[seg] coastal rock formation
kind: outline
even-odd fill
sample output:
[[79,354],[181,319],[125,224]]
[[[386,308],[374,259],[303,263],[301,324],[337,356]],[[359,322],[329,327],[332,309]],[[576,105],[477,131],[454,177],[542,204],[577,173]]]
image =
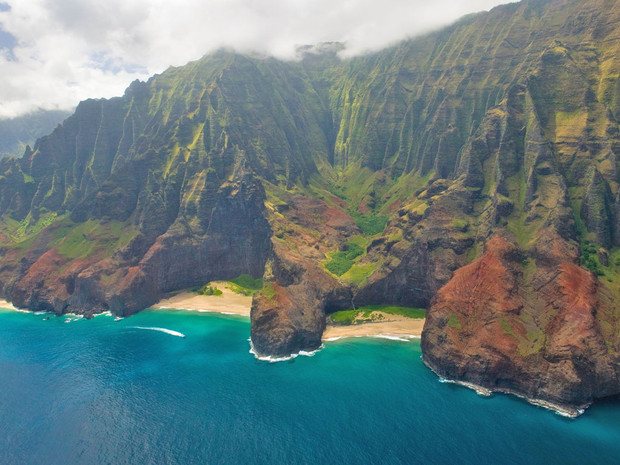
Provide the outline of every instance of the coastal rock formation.
[[570,414],[591,404],[594,399],[616,394],[620,383],[620,361],[617,335],[619,328],[605,290],[593,274],[574,264],[576,254],[559,241],[551,242],[544,255],[532,254],[528,256],[503,237],[495,234],[486,244],[484,256],[455,272],[454,276],[436,295],[429,310],[422,341],[424,361],[440,376],[473,384],[495,391],[516,393],[546,403]]
[[574,408],[620,392],[618,379],[620,268],[620,126],[619,42],[620,8],[613,0],[525,0],[464,18],[447,28],[368,55],[339,59],[340,43],[301,48],[298,62],[220,51],[130,86],[121,98],[82,101],[75,113],[18,158],[0,159],[0,294],[21,307],[62,313],[130,315],[155,303],[164,293],[248,274],[265,282],[253,300],[251,338],[257,354],[279,356],[320,347],[326,316],[335,311],[375,304],[430,307],[422,344],[426,363],[443,376]]

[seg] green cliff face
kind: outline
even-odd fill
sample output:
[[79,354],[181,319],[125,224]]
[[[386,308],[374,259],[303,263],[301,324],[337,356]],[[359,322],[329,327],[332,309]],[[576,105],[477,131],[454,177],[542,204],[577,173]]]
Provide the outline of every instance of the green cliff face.
[[[255,295],[252,310],[252,340],[258,352],[280,355],[319,346],[327,313],[362,305],[389,304],[431,308],[423,339],[426,362],[442,374],[567,405],[583,404],[616,392],[620,346],[620,180],[618,173],[620,98],[620,9],[614,0],[527,0],[468,17],[446,29],[367,56],[339,61],[337,43],[306,50],[299,63],[221,52],[130,86],[122,98],[82,102],[74,114],[20,158],[0,161],[0,281],[2,294],[25,308],[89,314],[107,309],[125,316],[153,304],[164,292],[245,274],[265,278],[265,288]],[[475,290],[482,264],[497,270],[510,288],[483,309],[469,304],[486,300]],[[488,347],[487,338],[506,342],[471,354],[482,362],[468,366],[463,347]],[[535,384],[533,373],[545,369],[555,373],[549,384]],[[442,289],[473,289],[473,294],[451,301]],[[581,276],[590,283],[575,297],[570,283]],[[588,324],[573,324],[583,314]]]

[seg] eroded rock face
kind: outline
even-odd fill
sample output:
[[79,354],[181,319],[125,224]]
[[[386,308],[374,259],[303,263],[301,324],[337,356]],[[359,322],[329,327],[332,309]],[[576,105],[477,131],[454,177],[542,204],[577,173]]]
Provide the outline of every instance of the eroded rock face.
[[[30,250],[33,262],[27,265],[25,272],[6,287],[5,293],[16,305],[34,310],[91,315],[109,310],[118,315],[127,316],[155,304],[164,293],[197,285],[216,279],[231,279],[243,273],[261,276],[271,251],[271,229],[264,215],[265,194],[261,184],[249,175],[223,184],[217,192],[215,205],[209,216],[206,231],[177,221],[151,244],[143,235],[139,235],[125,247],[109,258],[102,252],[72,260],[52,248],[37,256],[42,251]],[[50,239],[44,236],[37,239],[44,242]],[[5,276],[11,273],[11,269],[4,269]]]
[[594,399],[617,394],[620,384],[618,341],[613,335],[618,329],[616,320],[609,318],[609,302],[602,297],[604,293],[594,275],[573,263],[574,253],[558,236],[543,256],[527,255],[499,234],[487,242],[484,255],[474,262],[456,271],[453,278],[437,293],[430,307],[422,338],[424,362],[442,377],[468,382],[496,391],[504,391],[547,402],[573,412],[592,403]]
[[254,296],[251,313],[251,338],[255,351],[260,355],[285,356],[303,351],[317,350],[321,345],[322,334],[325,329],[325,310],[346,309],[352,304],[351,290],[319,266],[330,241],[335,241],[342,235],[356,233],[358,229],[351,217],[338,208],[334,208],[320,201],[291,195],[282,214],[276,212],[279,219],[277,223],[281,229],[272,240],[272,254],[265,277],[268,281],[265,289]]
[[286,356],[297,353],[301,350],[311,351],[317,349],[321,346],[321,339],[325,326],[325,316],[320,292],[309,284],[301,284],[283,287],[273,283],[273,292],[267,295],[263,293],[253,300],[251,315],[252,322],[251,337],[254,349],[259,355],[280,356]]

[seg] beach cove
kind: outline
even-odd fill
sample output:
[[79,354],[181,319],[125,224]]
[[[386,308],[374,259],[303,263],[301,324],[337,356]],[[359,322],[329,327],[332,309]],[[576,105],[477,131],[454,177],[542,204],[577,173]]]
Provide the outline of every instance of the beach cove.
[[[174,293],[152,306],[156,309],[178,309],[202,312],[212,312],[250,316],[252,297],[238,294],[229,289],[226,282],[213,282],[215,286],[222,291],[222,295],[199,295],[190,291],[185,291]],[[378,336],[393,337],[411,336],[420,338],[424,324],[424,318],[409,318],[398,315],[383,314],[381,320],[371,321],[356,324],[342,325],[328,324],[323,335],[323,341],[352,337],[374,337]]]

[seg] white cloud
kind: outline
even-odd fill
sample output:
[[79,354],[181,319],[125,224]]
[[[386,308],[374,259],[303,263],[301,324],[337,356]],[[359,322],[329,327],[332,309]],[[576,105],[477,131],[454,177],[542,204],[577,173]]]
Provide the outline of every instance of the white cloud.
[[223,46],[231,47],[241,51],[257,51],[292,59],[296,45],[330,41],[346,42],[348,55],[378,49],[406,37],[423,33],[453,21],[464,14],[490,8],[507,0],[434,0],[339,0],[44,0],[0,0],[11,8],[0,8],[0,28],[16,38],[18,45],[11,50],[0,50],[0,117],[14,116],[38,108],[70,108],[80,100],[90,97],[109,97],[121,94],[132,79],[143,79],[172,65],[181,65]]

